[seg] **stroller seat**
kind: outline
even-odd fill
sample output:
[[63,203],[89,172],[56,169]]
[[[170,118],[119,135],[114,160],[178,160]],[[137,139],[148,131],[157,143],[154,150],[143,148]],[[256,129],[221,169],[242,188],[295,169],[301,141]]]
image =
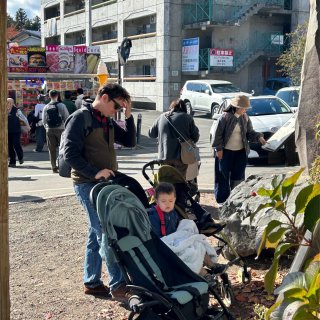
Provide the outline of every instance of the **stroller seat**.
[[[195,282],[185,283],[181,285],[176,285],[169,287],[166,284],[161,272],[156,263],[151,256],[147,249],[139,238],[134,236],[127,236],[118,241],[118,245],[122,252],[127,252],[131,257],[143,273],[145,277],[149,278],[150,281],[155,281],[155,284],[161,287],[166,297],[176,300],[179,304],[183,305],[189,302],[196,296],[200,297],[208,292],[208,282]],[[152,277],[148,271],[148,270],[152,270],[153,274]],[[189,290],[187,292],[186,288]]]

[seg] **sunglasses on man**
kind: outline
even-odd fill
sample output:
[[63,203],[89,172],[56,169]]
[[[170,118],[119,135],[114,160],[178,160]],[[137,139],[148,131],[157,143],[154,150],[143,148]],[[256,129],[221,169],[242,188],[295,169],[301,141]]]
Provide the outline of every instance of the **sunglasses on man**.
[[119,111],[124,108],[116,101],[112,98],[109,99],[114,102],[114,109],[117,111]]

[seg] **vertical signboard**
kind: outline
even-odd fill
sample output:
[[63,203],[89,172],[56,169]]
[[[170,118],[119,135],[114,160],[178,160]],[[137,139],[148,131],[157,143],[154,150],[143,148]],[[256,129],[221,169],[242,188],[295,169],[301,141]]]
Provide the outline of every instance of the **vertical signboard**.
[[59,70],[59,46],[57,45],[47,45],[46,48],[46,54],[47,64],[48,68],[51,73],[57,73]]
[[233,67],[233,65],[234,51],[229,49],[221,49],[213,48],[211,49],[210,50],[210,66],[219,67]]
[[74,46],[74,63],[75,61],[74,69],[74,73],[77,74],[85,74],[87,71],[87,64],[86,59],[87,47],[85,46]]
[[183,39],[182,48],[182,72],[200,71],[199,70],[199,38],[191,38],[189,39]]
[[41,47],[29,47],[28,50],[28,72],[31,73],[46,73],[47,71],[46,56],[46,49]]

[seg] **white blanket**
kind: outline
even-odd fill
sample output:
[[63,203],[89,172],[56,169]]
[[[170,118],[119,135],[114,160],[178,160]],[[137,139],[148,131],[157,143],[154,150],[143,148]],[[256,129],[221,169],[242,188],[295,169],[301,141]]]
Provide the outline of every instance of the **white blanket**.
[[178,226],[177,231],[167,236],[162,237],[161,239],[172,251],[176,253],[181,260],[193,271],[196,273],[199,273],[203,265],[204,255],[205,257],[206,252],[210,257],[213,263],[215,263],[217,259],[217,255],[215,250],[210,245],[207,240],[205,235],[200,234],[195,223],[192,220],[184,219],[180,221]]

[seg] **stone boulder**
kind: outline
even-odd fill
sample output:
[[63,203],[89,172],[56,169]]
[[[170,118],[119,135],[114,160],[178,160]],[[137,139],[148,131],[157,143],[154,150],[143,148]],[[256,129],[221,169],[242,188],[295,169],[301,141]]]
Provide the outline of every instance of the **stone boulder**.
[[[255,212],[259,205],[268,202],[270,198],[252,195],[253,192],[257,192],[259,188],[263,187],[267,189],[272,189],[271,184],[273,176],[261,175],[251,175],[243,182],[233,189],[229,198],[224,204],[220,210],[220,220],[225,221],[227,224],[223,231],[233,247],[240,256],[244,257],[256,254],[261,238],[263,232],[268,223],[272,220],[277,220],[287,222],[286,216],[271,208],[267,208],[258,212],[250,224],[250,215]],[[295,207],[295,199],[300,190],[308,184],[305,181],[296,185],[290,196],[288,209],[289,213],[294,211]],[[225,256],[229,259],[235,258],[233,252],[226,246],[224,249]],[[297,224],[301,223],[302,219],[297,219]]]

